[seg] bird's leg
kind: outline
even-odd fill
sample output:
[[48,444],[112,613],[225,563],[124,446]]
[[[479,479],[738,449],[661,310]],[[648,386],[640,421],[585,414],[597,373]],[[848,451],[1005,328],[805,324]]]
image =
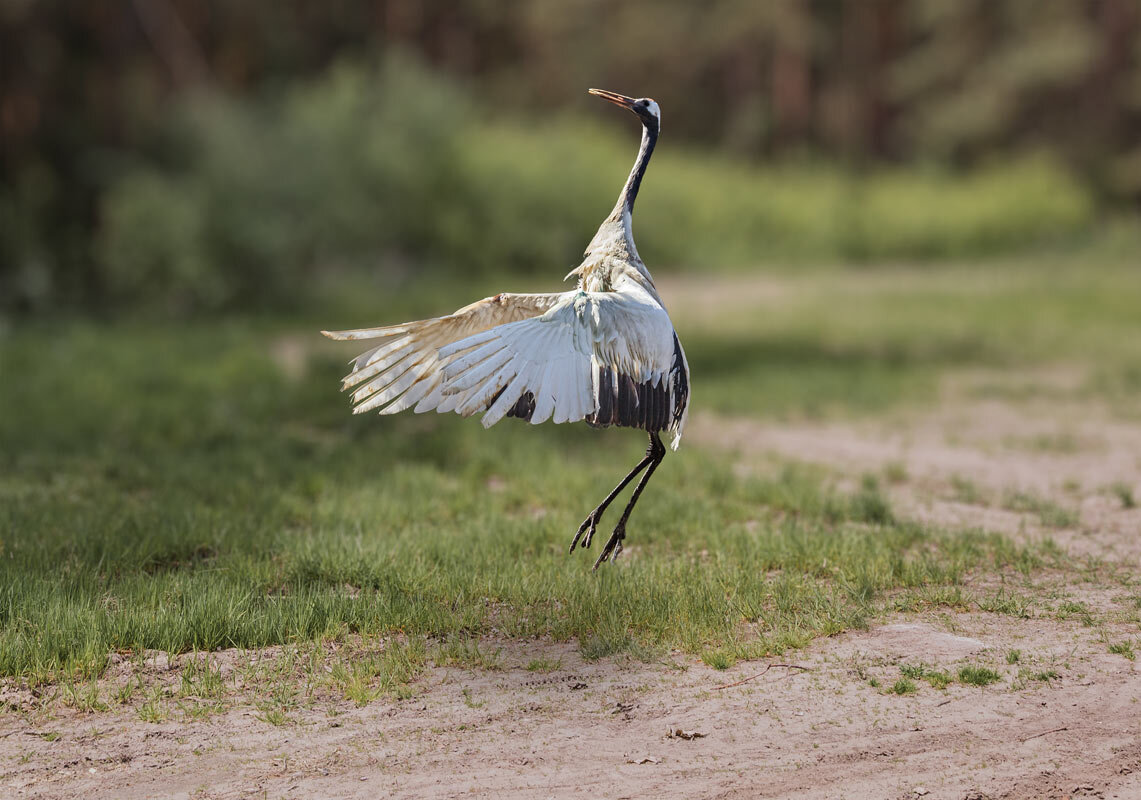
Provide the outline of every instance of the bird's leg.
[[654,453],[653,438],[647,450],[646,456],[635,466],[609,494],[586,518],[572,539],[569,550],[572,553],[586,531],[586,537],[582,541],[582,548],[589,548],[594,534],[604,512],[615,498],[629,483],[634,478],[654,460],[653,451]]
[[648,449],[646,458],[650,460],[648,469],[635,488],[629,501],[611,535],[595,563],[592,569],[596,570],[609,556],[612,562],[616,559],[623,549],[621,543],[625,536],[625,527],[629,517],[641,494],[653,473],[664,458],[666,450],[657,433],[653,431],[650,435],[650,445]]

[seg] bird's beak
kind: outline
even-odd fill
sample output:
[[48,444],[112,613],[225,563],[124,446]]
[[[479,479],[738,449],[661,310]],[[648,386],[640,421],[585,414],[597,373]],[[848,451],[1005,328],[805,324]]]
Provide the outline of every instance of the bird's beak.
[[598,96],[610,102],[633,111],[635,103],[634,99],[614,92],[592,88],[587,91],[593,95]]

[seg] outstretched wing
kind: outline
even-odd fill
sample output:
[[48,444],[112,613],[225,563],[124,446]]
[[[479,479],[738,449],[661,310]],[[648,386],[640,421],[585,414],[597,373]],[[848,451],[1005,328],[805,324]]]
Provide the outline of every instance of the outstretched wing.
[[544,315],[494,327],[441,348],[439,355],[445,362],[438,411],[455,411],[466,416],[483,410],[482,424],[487,428],[508,415],[521,417],[535,424],[551,419],[557,423],[584,420],[597,425],[615,424],[655,431],[671,428],[680,410],[670,373],[675,363],[676,338],[666,311],[649,298],[622,292],[568,293]]
[[416,412],[427,411],[440,405],[443,378],[439,353],[440,348],[492,328],[542,314],[565,297],[565,293],[541,294],[518,294],[502,293],[462,308],[448,316],[376,328],[341,331],[321,331],[326,337],[339,340],[381,340],[378,344],[352,361],[352,371],[343,380],[343,389],[359,386],[353,393],[354,413],[362,413],[382,406],[380,414],[393,414],[416,405]]

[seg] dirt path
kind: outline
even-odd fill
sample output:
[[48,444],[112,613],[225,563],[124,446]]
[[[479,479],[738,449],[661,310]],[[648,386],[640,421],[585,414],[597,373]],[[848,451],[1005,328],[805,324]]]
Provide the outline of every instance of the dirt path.
[[[543,676],[517,668],[487,673],[435,669],[419,683],[431,687],[411,700],[303,713],[294,724],[274,728],[243,707],[202,722],[142,724],[133,713],[67,714],[33,727],[8,717],[0,726],[0,795],[26,798],[453,797],[728,797],[871,798],[1141,797],[1141,677],[1130,660],[1111,654],[1082,626],[966,613],[955,618],[955,635],[923,622],[902,622],[827,639],[785,661],[807,670],[750,663],[722,672],[679,658],[683,671],[641,664],[583,663],[573,647],[539,646],[508,655],[517,663],[541,650],[564,666]],[[930,666],[953,670],[963,663],[990,663],[1003,677],[991,687],[920,688],[913,696],[890,695],[868,681],[887,685],[918,652]],[[1051,665],[1058,677],[1018,687],[1018,669]],[[1016,642],[1028,664],[1007,665],[1001,657]],[[669,736],[678,729],[701,737]]]

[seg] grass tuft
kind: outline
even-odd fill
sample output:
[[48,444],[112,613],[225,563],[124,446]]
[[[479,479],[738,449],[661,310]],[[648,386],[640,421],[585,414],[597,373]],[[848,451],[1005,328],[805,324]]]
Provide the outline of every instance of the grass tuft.
[[1136,507],[1136,501],[1134,496],[1132,487],[1122,482],[1116,482],[1110,488],[1111,492],[1117,497],[1123,509],[1132,509]]
[[949,672],[929,669],[925,671],[923,678],[935,689],[940,690],[944,689],[953,682],[953,678]]
[[432,651],[432,661],[439,667],[458,667],[468,669],[475,669],[496,670],[501,668],[502,648],[489,653],[482,648],[478,639],[468,636],[452,636]]
[[899,695],[907,695],[916,693],[918,688],[915,682],[905,677],[901,677],[886,691]]
[[884,479],[891,484],[901,484],[906,483],[909,479],[909,474],[906,465],[900,461],[890,461],[884,465],[883,472]]
[[725,670],[731,667],[736,663],[736,659],[731,653],[724,649],[717,649],[715,650],[708,650],[702,653],[701,658],[704,663],[713,668],[719,670]]
[[932,688],[940,690],[944,689],[953,681],[953,677],[947,672],[933,669],[922,664],[905,664],[900,666],[900,670],[904,678],[913,681],[922,680],[927,682]]
[[997,672],[989,668],[977,665],[967,665],[960,668],[958,675],[958,680],[964,684],[982,687],[992,684],[1001,680],[1002,676]]
[[1011,511],[1036,514],[1043,526],[1055,528],[1069,528],[1076,527],[1080,521],[1079,512],[1064,507],[1053,501],[1028,492],[1011,490],[1004,495],[1002,503],[1003,508]]
[[562,668],[562,663],[561,659],[539,658],[530,660],[525,668],[528,671],[540,673],[549,673],[557,671]]
[[1025,619],[1032,617],[1032,603],[1029,598],[1008,592],[1003,589],[993,595],[978,600],[977,604],[980,609],[992,613],[1001,613]]
[[82,713],[91,713],[108,710],[110,706],[103,700],[99,686],[94,680],[83,684],[68,683],[63,688],[63,704]]
[[168,714],[168,705],[162,686],[153,686],[149,692],[147,697],[137,710],[137,715],[142,721],[156,724],[166,721]]
[[987,500],[984,494],[973,481],[960,475],[953,475],[950,480],[952,491],[952,496],[955,501],[963,504],[984,506],[988,504]]
[[1120,655],[1131,661],[1136,660],[1136,654],[1134,648],[1133,643],[1129,641],[1110,643],[1108,649],[1110,653]]
[[1058,605],[1056,613],[1057,618],[1064,620],[1077,618],[1087,627],[1093,626],[1094,622],[1093,612],[1088,607],[1085,603],[1078,601],[1064,601]]

